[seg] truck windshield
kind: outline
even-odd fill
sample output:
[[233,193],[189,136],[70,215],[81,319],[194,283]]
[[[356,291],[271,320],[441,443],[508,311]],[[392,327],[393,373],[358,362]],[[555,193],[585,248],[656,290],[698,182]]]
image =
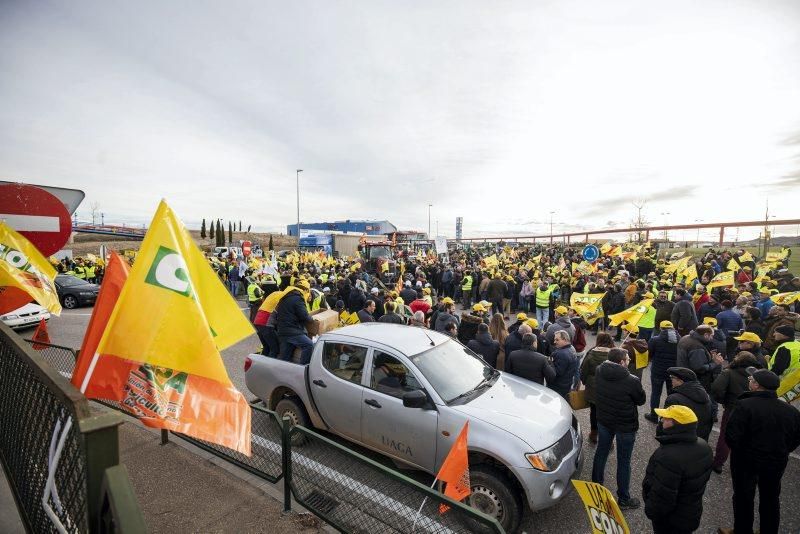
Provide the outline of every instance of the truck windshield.
[[449,402],[473,390],[480,384],[493,375],[494,370],[468,349],[454,341],[447,341],[438,346],[411,358],[412,362],[445,402]]
[[391,257],[391,253],[388,247],[384,246],[375,246],[369,248],[369,259],[379,258],[380,257]]

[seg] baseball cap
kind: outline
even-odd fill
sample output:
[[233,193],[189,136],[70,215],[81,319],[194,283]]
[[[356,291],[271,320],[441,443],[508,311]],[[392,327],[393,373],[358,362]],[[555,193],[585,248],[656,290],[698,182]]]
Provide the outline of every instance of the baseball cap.
[[704,324],[711,326],[717,326],[717,319],[713,317],[705,317],[703,321]]
[[664,320],[659,323],[659,328],[661,329],[674,328],[674,326],[672,322],[668,320]]
[[534,318],[530,318],[525,321],[525,323],[533,329],[537,329],[539,326],[538,320]]
[[472,307],[472,311],[477,311],[484,312],[487,310],[486,309],[481,303],[477,303]]
[[668,418],[673,420],[679,424],[688,424],[697,422],[698,420],[696,415],[689,407],[676,404],[663,409],[657,408],[654,411],[657,415],[663,418]]
[[735,340],[752,342],[755,343],[762,343],[761,338],[756,334],[752,332],[744,332],[739,336],[734,338]]
[[379,293],[379,289],[376,287],[374,287],[369,291],[373,294],[377,294]]
[[554,311],[559,314],[562,315],[563,315],[568,313],[568,310],[565,306],[561,305],[557,307],[556,307]]
[[454,304],[454,300],[452,298],[448,297],[445,297],[440,301],[444,304]]
[[771,390],[777,390],[780,385],[780,379],[774,372],[764,369],[757,369],[751,366],[746,368],[747,373],[759,384],[766,389]]
[[517,316],[517,320],[520,321],[526,321],[528,318],[526,314],[524,313],[518,313]]

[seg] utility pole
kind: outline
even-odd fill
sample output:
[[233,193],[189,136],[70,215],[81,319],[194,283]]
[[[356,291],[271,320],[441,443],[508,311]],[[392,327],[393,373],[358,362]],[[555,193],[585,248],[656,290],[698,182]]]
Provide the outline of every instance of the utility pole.
[[550,242],[551,246],[553,242],[553,214],[556,212],[554,211],[550,211]]
[[766,202],[765,217],[765,223],[763,232],[764,244],[763,252],[763,256],[766,257],[768,249],[768,244],[769,238],[768,227],[769,211],[768,198]]
[[428,238],[430,241],[431,237],[431,210],[432,204],[428,203]]
[[297,228],[298,246],[299,248],[300,230],[300,214],[299,191],[299,174],[304,171],[301,169],[297,169],[296,172],[297,194],[297,224],[296,228]]

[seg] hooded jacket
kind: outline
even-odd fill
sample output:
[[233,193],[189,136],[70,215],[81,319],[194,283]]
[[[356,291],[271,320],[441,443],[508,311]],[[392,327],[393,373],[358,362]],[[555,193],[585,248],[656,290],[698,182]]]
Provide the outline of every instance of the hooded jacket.
[[710,476],[713,458],[712,451],[708,443],[697,437],[696,422],[663,429],[659,426],[656,437],[660,444],[659,448],[650,456],[642,486],[642,493],[645,515],[655,524],[674,532],[693,532],[699,527],[703,509],[703,495]]
[[571,343],[574,339],[575,335],[575,327],[569,317],[565,316],[560,316],[548,327],[545,333],[545,337],[548,344],[552,346],[554,338],[555,332],[562,330],[567,331]]
[[711,386],[711,394],[716,401],[724,405],[726,410],[730,410],[738,405],[740,395],[749,390],[749,376],[746,371],[747,367],[752,366],[758,368],[762,367],[757,358],[748,354],[741,353],[736,356],[727,369],[723,370],[719,376],[715,379]]
[[477,316],[466,313],[463,313],[457,332],[457,336],[459,341],[466,345],[470,340],[474,339],[477,332],[479,324],[482,322],[482,318]]
[[490,334],[487,332],[478,332],[475,337],[467,343],[467,347],[477,354],[481,355],[485,362],[494,368],[496,368],[497,358],[500,348],[499,342],[492,339]]
[[559,393],[562,397],[566,397],[571,389],[577,373],[578,367],[578,359],[574,348],[571,344],[558,348],[553,347],[552,356],[553,365],[556,374],[555,378],[547,383],[548,387]]
[[305,304],[305,298],[300,290],[291,290],[281,298],[276,307],[274,313],[276,317],[276,326],[277,336],[286,337],[306,334],[305,324],[312,321]]
[[639,427],[639,419],[637,406],[645,404],[646,396],[639,379],[630,373],[626,366],[607,361],[599,366],[595,374],[595,401],[597,412],[597,419],[599,423],[615,432],[636,432]]
[[677,366],[688,368],[695,372],[700,382],[705,387],[709,389],[715,375],[720,368],[719,365],[713,362],[704,337],[693,330],[690,334],[682,337],[677,346]]
[[656,336],[651,338],[648,343],[648,347],[651,364],[651,376],[664,379],[668,378],[667,368],[676,366],[678,341],[680,337],[675,329],[664,329]]
[[673,392],[665,398],[664,408],[674,405],[682,405],[690,408],[694,412],[698,419],[696,427],[697,435],[707,441],[709,437],[713,424],[713,420],[710,397],[701,384],[697,381],[689,381],[673,388]]

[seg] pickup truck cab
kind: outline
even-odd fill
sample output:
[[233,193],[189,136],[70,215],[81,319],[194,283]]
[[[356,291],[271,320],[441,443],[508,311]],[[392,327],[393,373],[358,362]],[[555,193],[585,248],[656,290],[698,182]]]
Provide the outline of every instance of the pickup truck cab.
[[472,492],[468,504],[496,518],[509,533],[518,529],[525,503],[534,511],[555,505],[570,488],[570,479],[580,471],[582,439],[580,427],[569,406],[558,394],[541,385],[495,370],[456,340],[435,331],[395,324],[367,323],[341,328],[318,336],[308,366],[254,354],[245,360],[246,387],[281,417],[288,415],[293,423],[326,430],[408,466],[436,474],[464,424],[469,421],[468,449]]

